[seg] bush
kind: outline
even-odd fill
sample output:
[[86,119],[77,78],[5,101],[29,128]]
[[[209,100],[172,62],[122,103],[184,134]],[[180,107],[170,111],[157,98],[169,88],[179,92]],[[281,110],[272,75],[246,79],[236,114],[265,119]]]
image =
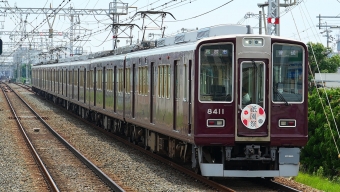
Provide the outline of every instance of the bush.
[[[337,125],[340,125],[340,89],[331,89],[327,90],[321,89],[314,89],[309,93],[308,108],[308,122],[309,134],[308,132],[309,139],[307,145],[301,150],[301,164],[303,165],[303,169],[309,173],[313,173],[313,175],[332,178],[336,176],[337,180],[340,176],[340,162],[338,159],[338,153],[337,148],[340,148],[340,146],[335,145],[339,145],[340,141],[337,128]],[[316,91],[319,90],[319,93]]]

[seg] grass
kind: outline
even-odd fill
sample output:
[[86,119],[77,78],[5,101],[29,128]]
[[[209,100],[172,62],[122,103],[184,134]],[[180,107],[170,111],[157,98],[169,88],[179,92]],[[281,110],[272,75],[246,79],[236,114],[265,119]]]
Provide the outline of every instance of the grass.
[[298,176],[296,176],[294,180],[298,182],[323,191],[330,192],[339,192],[340,190],[340,184],[338,183],[332,182],[330,181],[326,178],[316,176],[307,174],[305,173],[299,172]]

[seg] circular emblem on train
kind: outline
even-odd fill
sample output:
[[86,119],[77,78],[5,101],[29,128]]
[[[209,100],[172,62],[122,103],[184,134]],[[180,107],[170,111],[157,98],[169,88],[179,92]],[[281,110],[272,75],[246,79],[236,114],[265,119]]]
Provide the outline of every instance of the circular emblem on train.
[[264,123],[266,119],[266,117],[265,110],[260,106],[256,104],[250,104],[243,108],[241,115],[241,120],[244,125],[245,126],[250,129],[257,129],[261,127]]

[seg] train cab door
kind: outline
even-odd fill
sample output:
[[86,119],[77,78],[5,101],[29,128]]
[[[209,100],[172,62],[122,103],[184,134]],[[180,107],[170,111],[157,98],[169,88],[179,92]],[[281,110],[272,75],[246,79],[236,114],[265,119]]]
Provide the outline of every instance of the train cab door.
[[268,114],[268,100],[266,96],[268,89],[267,89],[269,80],[267,67],[268,65],[268,60],[258,60],[240,59],[238,63],[239,74],[238,87],[238,91],[237,108],[238,113],[237,118],[237,127],[236,129],[237,137],[269,137],[268,125],[268,121],[266,118],[266,114]]

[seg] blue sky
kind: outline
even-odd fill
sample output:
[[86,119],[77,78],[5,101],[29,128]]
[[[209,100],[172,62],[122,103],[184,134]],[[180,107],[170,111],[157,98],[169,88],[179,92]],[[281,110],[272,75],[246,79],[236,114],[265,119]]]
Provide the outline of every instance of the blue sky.
[[[248,11],[256,14],[261,10],[257,5],[259,3],[264,3],[264,1],[258,0],[233,0],[228,4],[207,14],[203,14],[210,11],[230,1],[231,0],[176,0],[126,0],[122,1],[141,10],[150,10],[155,7],[158,10],[163,9],[173,14],[177,20],[176,22],[168,15],[165,19],[164,25],[167,27],[165,34],[170,34],[175,33],[182,28],[186,28],[190,29],[201,28],[222,24],[235,24],[242,20],[244,16]],[[326,45],[326,37],[319,33],[325,30],[319,30],[316,26],[319,20],[315,17],[320,14],[323,16],[336,16],[340,14],[340,2],[337,0],[304,0],[301,4],[297,6],[290,12],[284,14],[281,18],[280,34],[284,37],[288,37],[306,42],[311,41],[316,42],[320,42]],[[99,16],[95,18],[92,16],[80,16],[81,27],[85,29],[94,31],[103,30],[96,35],[91,36],[88,41],[81,41],[76,43],[75,46],[82,46],[84,50],[93,52],[103,50],[107,50],[112,48],[112,34],[109,34],[109,30],[104,30],[110,22],[107,16]],[[52,0],[16,1],[8,0],[9,5],[13,7],[16,3],[16,7],[25,8],[57,7],[61,4],[65,6],[66,2],[62,3],[63,0]],[[64,8],[72,7],[78,9],[88,9],[92,8],[101,9],[109,9],[109,4],[113,0],[71,0]],[[58,15],[52,28],[57,31],[65,31],[70,25],[69,19]],[[18,17],[7,15],[5,18],[0,16],[0,20],[5,22],[3,31],[12,31],[15,26],[15,22]],[[27,26],[27,31],[31,31],[33,26],[39,25],[45,17],[40,14],[36,20],[37,15],[29,15],[26,20],[31,24]],[[254,33],[258,33],[258,19],[252,18],[243,20],[242,24],[251,25],[254,29]],[[322,22],[326,22],[330,25],[340,25],[340,18],[338,19],[323,19]],[[339,33],[339,29],[332,29],[331,35],[336,39],[329,45],[335,48],[335,42]],[[134,8],[130,8],[128,16],[121,16],[119,20],[131,21],[126,19],[134,15]],[[138,29],[134,27],[134,40],[138,38]],[[45,24],[39,31],[48,31],[48,24]],[[67,41],[61,37],[55,37],[54,41]],[[126,44],[126,40],[122,39],[119,45],[122,46]],[[158,31],[147,31],[146,34],[151,33],[161,33]],[[9,41],[7,36],[1,36],[4,41]],[[141,20],[136,20],[135,23],[141,26]],[[193,19],[185,20],[202,14],[204,15]],[[281,13],[285,10],[281,7],[280,11]],[[142,32],[139,32],[139,35],[141,39]],[[147,19],[146,24],[151,23]],[[3,8],[4,3],[0,3]],[[285,1],[281,0],[281,4]],[[267,12],[267,7],[264,11]]]

